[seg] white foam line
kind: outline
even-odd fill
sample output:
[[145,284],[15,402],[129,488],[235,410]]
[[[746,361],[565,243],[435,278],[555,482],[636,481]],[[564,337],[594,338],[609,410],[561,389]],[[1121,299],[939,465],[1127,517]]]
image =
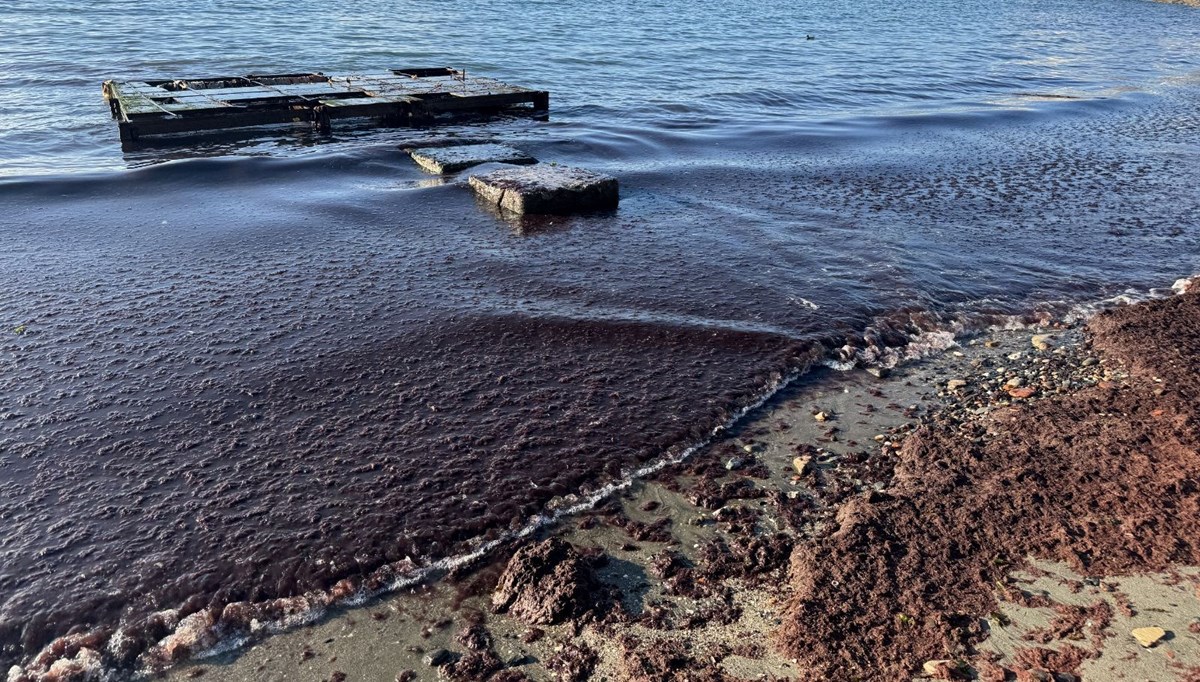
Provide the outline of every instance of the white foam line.
[[407,587],[420,581],[435,571],[448,571],[476,561],[497,548],[509,542],[529,537],[537,531],[566,517],[594,508],[596,504],[617,492],[628,488],[635,482],[674,464],[687,460],[698,451],[710,444],[720,435],[735,425],[749,413],[760,407],[798,378],[808,372],[810,364],[776,381],[754,402],[740,409],[722,424],[714,427],[708,436],[675,454],[662,457],[637,469],[629,475],[618,481],[610,483],[587,495],[581,501],[548,514],[539,514],[518,531],[487,542],[471,552],[437,561],[420,571],[420,576],[400,578],[390,586],[391,590]]
[[[468,553],[440,559],[396,579],[386,587],[375,591],[363,590],[332,606],[357,606],[381,595],[397,591],[429,580],[436,574],[449,572],[476,562],[505,544],[524,539],[566,517],[592,509],[599,502],[666,467],[688,459],[810,370],[810,363],[775,382],[754,402],[740,409],[722,424],[714,427],[708,436],[673,455],[661,457],[639,468],[621,480],[610,483],[587,495],[580,501],[547,514],[536,515],[520,529],[484,543]],[[959,321],[949,323],[949,329],[919,333],[907,344],[889,356],[894,363],[910,361],[934,355],[957,345],[957,338],[968,329]],[[1169,290],[1155,289],[1140,293],[1128,292],[1096,302],[1076,305],[1062,319],[1069,322],[1090,317],[1100,310],[1124,303],[1133,303],[1183,293],[1200,275],[1178,279]],[[315,607],[309,611],[290,616],[280,621],[259,624],[254,633],[275,634],[318,620],[327,612],[327,607]],[[232,642],[223,641],[212,648],[196,655],[195,659],[207,658],[237,649],[251,641],[247,636]],[[1037,324],[1022,322],[1021,316],[1014,315],[1005,317],[1003,322],[985,327],[982,331],[1026,329]],[[856,361],[827,358],[819,363],[836,371],[849,371],[857,365]],[[313,595],[314,600],[324,600],[324,595]]]
[[[328,593],[308,593],[302,597],[312,606],[302,612],[290,614],[277,621],[252,623],[251,636],[242,635],[223,637],[214,646],[193,655],[191,660],[201,660],[239,649],[265,634],[277,634],[320,620],[332,606],[345,607],[361,605],[373,598],[427,581],[437,573],[449,572],[477,561],[503,545],[526,538],[565,517],[594,508],[597,503],[668,466],[687,460],[753,411],[759,408],[809,370],[814,362],[810,363],[773,382],[758,399],[735,412],[724,423],[713,428],[709,435],[675,454],[661,457],[637,469],[620,480],[608,484],[566,507],[533,517],[520,529],[484,543],[468,553],[440,559],[395,579],[386,587],[373,591],[362,590],[336,603],[330,603]],[[1106,308],[1123,303],[1133,303],[1181,294],[1199,279],[1200,275],[1177,279],[1169,289],[1151,289],[1145,292],[1128,292],[1096,302],[1075,305],[1061,318],[1068,322],[1085,319]],[[896,353],[887,355],[893,363],[925,357],[957,345],[956,338],[966,330],[961,322],[949,322],[949,329],[920,333]],[[1033,326],[1015,315],[1004,318],[1003,322],[987,326],[983,331],[1023,329]],[[856,361],[827,358],[820,363],[838,371],[848,371],[856,365]],[[136,677],[148,677],[160,671],[147,669],[136,672]],[[7,671],[9,680],[22,673],[19,665]],[[161,646],[180,633],[174,632],[155,646]],[[859,363],[869,360],[859,352],[854,357]]]
[[[375,591],[362,590],[332,606],[342,607],[359,605],[379,596],[397,591],[426,581],[436,574],[443,573],[474,563],[505,544],[526,538],[565,517],[586,511],[615,493],[628,488],[635,482],[672,465],[686,460],[734,426],[748,414],[762,406],[782,390],[809,371],[811,363],[772,383],[758,399],[738,410],[722,424],[713,428],[708,436],[673,455],[661,457],[639,468],[620,480],[610,483],[583,497],[581,501],[548,514],[536,515],[520,529],[487,542],[467,553],[440,559],[398,578],[386,587]],[[252,630],[253,635],[277,634],[320,619],[328,610],[328,606],[317,606],[301,614],[295,614],[280,621],[258,622]],[[252,637],[241,636],[234,638],[225,638],[216,645],[194,655],[191,660],[199,660],[216,656],[241,648],[252,641]],[[324,595],[311,593],[311,600],[324,600]],[[148,677],[156,671],[147,669],[139,672]]]

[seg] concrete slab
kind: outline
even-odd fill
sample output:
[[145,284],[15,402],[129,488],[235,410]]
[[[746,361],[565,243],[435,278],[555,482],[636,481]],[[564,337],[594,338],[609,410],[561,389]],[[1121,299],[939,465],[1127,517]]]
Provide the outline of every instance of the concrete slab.
[[505,145],[493,143],[483,143],[434,147],[425,147],[408,150],[414,161],[425,170],[440,174],[457,172],[483,163],[492,162],[515,164],[533,164],[538,161],[519,150]]
[[466,136],[450,134],[437,134],[430,129],[416,134],[399,142],[398,147],[404,152],[409,154],[416,149],[438,147],[446,147],[494,143],[493,138],[477,136]]
[[515,214],[550,214],[561,215],[585,211],[617,208],[619,199],[618,184],[616,178],[579,168],[545,164],[530,167],[498,170],[469,178],[469,184],[484,201]]

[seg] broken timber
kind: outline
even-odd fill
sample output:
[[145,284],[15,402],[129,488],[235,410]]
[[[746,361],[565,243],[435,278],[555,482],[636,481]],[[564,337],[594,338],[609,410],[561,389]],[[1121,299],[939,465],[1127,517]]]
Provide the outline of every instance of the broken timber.
[[469,76],[464,71],[447,68],[422,68],[418,69],[396,69],[380,74],[330,76],[319,73],[241,76],[179,80],[105,81],[102,89],[123,141],[135,141],[144,136],[291,123],[309,123],[323,132],[329,132],[333,119],[374,118],[380,125],[397,126],[420,125],[441,114],[475,115],[505,112],[544,115],[549,109],[549,93],[506,84],[493,79]]

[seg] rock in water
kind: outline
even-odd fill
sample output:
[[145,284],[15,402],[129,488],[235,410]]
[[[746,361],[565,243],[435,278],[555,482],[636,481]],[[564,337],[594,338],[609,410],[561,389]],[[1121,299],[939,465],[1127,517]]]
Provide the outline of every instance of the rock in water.
[[596,599],[602,592],[591,565],[567,542],[558,538],[552,538],[520,548],[506,566],[492,597],[493,608],[501,614],[506,611],[519,620],[532,625],[552,625],[581,616],[596,606]]
[[494,162],[523,165],[537,163],[536,159],[512,147],[494,143],[484,143],[447,146],[416,148],[408,151],[417,164],[428,171],[439,174],[452,173],[485,163]]
[[474,191],[486,202],[515,214],[545,214],[560,215],[592,210],[615,209],[618,204],[618,183],[615,178],[578,168],[544,164],[529,167],[505,169],[470,177],[469,182]]

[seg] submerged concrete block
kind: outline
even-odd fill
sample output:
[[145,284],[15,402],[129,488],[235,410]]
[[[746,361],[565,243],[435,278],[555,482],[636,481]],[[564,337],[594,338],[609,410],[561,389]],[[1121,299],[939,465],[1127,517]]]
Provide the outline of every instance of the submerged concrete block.
[[493,143],[483,143],[436,147],[424,147],[409,150],[410,155],[417,164],[428,171],[440,174],[451,173],[485,163],[494,162],[513,164],[534,164],[537,160],[516,149],[505,145]]
[[516,214],[566,214],[584,211],[616,208],[619,200],[617,180],[613,177],[578,168],[554,165],[540,164],[524,168],[503,169],[480,175],[470,177],[469,184],[484,201]]

